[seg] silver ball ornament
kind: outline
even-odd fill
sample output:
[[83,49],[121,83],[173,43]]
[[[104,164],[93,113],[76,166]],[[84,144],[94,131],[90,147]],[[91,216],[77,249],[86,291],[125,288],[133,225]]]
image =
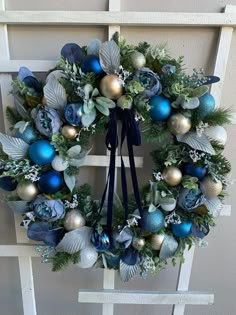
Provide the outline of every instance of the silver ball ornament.
[[96,262],[98,258],[98,254],[94,246],[90,245],[80,251],[80,262],[76,265],[80,268],[91,268]]
[[69,165],[68,161],[64,160],[62,157],[57,155],[53,160],[51,164],[53,169],[59,172],[61,172],[67,169],[68,165]]
[[153,234],[151,240],[151,245],[152,249],[156,250],[160,250],[161,247],[165,237],[165,234]]
[[132,97],[128,95],[122,95],[117,101],[117,106],[121,108],[122,109],[131,109],[132,107]]
[[145,245],[145,239],[143,238],[135,238],[132,243],[132,245],[136,250],[141,251]]
[[70,125],[66,125],[62,128],[61,132],[64,137],[68,139],[74,139],[78,133],[77,129],[76,128],[76,127]]
[[162,173],[163,178],[166,183],[170,186],[176,186],[181,182],[182,178],[182,174],[180,170],[176,167],[172,166],[168,166],[170,167],[165,168],[163,172]]
[[171,133],[175,135],[182,135],[187,133],[191,128],[191,120],[183,115],[179,113],[180,114],[175,114],[170,117],[168,121],[168,126]]
[[71,231],[79,228],[84,226],[85,224],[85,219],[81,213],[80,211],[76,210],[72,210],[68,212],[67,212],[64,219],[64,227],[67,231]]
[[17,194],[20,198],[21,199],[25,201],[32,201],[36,197],[39,192],[37,187],[35,183],[33,183],[29,180],[24,180],[19,183],[16,188],[16,192]]
[[207,137],[218,142],[223,145],[225,145],[227,141],[227,133],[224,127],[218,125],[216,126],[212,126],[204,130],[206,131],[204,132]]
[[132,65],[135,69],[139,69],[145,66],[146,62],[146,60],[145,56],[141,53],[137,51],[134,51],[131,55],[131,61]]
[[206,198],[210,199],[213,198],[217,197],[221,192],[223,187],[222,184],[222,182],[218,181],[217,182],[213,181],[211,177],[210,176],[206,176],[202,181],[200,187],[202,191]]

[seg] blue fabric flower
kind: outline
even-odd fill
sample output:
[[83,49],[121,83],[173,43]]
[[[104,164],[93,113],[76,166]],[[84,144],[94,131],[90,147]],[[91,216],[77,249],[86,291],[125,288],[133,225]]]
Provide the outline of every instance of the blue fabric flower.
[[42,92],[42,88],[39,82],[35,77],[31,71],[26,67],[22,67],[19,69],[18,76],[19,80],[25,83],[25,84],[28,88],[32,88],[34,90],[39,93]]
[[79,62],[83,60],[84,54],[82,48],[78,45],[74,43],[69,43],[65,45],[64,45],[62,49],[61,50],[61,56],[65,58],[64,59],[68,60],[68,62],[73,63]]
[[147,67],[143,67],[135,72],[134,77],[133,79],[139,82],[145,89],[141,94],[142,95],[149,99],[153,96],[161,93],[162,87],[161,85],[159,76]]
[[34,201],[30,204],[30,208],[35,214],[39,219],[51,222],[61,219],[65,216],[65,208],[63,202],[60,200],[49,200],[44,197],[45,196],[39,195],[38,195]]
[[43,135],[49,137],[58,132],[61,126],[61,121],[60,117],[58,113],[55,109],[52,108],[47,106],[38,105],[37,108],[33,109],[31,113],[31,115],[34,120],[37,130]]
[[27,231],[27,235],[29,239],[36,241],[43,241],[46,245],[54,247],[56,247],[64,235],[64,230],[61,228],[54,229],[50,230],[49,223],[47,222],[33,222],[29,227]]
[[182,189],[180,192],[180,193],[178,201],[178,205],[183,209],[187,211],[192,211],[197,208],[201,206],[203,203],[204,196],[203,195],[200,190],[188,189]]

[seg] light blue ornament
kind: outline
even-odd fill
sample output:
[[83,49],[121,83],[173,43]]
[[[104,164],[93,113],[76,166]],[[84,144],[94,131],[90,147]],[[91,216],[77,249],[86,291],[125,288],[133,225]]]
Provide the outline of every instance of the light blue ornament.
[[183,222],[179,224],[172,224],[172,231],[175,236],[180,237],[186,237],[190,235],[191,233],[192,222],[190,221],[187,221]]
[[62,189],[64,182],[63,177],[60,172],[58,172],[54,170],[51,170],[44,172],[40,177],[38,185],[39,185],[39,189],[43,192],[47,194],[53,194],[57,192]]
[[49,141],[45,140],[38,140],[31,144],[31,145],[29,149],[29,156],[30,158],[35,164],[42,165],[50,164],[54,158],[56,154],[54,147],[51,145]]
[[171,106],[170,102],[167,98],[160,96],[155,95],[150,99],[150,103],[149,104],[151,108],[150,110],[150,114],[151,118],[155,121],[163,121],[167,119],[170,116],[171,112]]
[[98,56],[90,55],[86,57],[85,58],[82,64],[81,68],[84,73],[87,73],[92,72],[99,75],[99,74],[103,74],[103,70],[101,66],[100,61]]
[[152,212],[146,211],[145,211],[143,215],[142,226],[143,229],[149,232],[150,232],[154,233],[159,231],[164,225],[164,216],[162,212],[158,209],[157,209]]
[[83,104],[79,103],[71,103],[67,105],[65,109],[65,118],[67,122],[71,125],[75,126],[79,126],[82,125],[81,118],[82,120],[83,110]]
[[28,125],[23,132],[19,132],[21,131],[19,129],[16,133],[16,137],[20,138],[29,144],[34,143],[32,142],[36,141],[37,137],[37,133],[36,132],[32,126]]
[[205,93],[204,95],[199,98],[200,104],[198,108],[198,112],[201,118],[203,118],[207,116],[209,114],[214,111],[215,107],[215,100],[213,96],[209,93]]

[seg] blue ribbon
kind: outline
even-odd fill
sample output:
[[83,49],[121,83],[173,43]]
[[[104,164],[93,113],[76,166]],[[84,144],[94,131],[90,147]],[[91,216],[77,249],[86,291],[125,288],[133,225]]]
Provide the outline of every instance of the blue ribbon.
[[107,218],[107,222],[108,232],[111,233],[112,229],[113,205],[115,178],[116,152],[118,145],[117,120],[117,116],[120,115],[122,120],[121,139],[120,145],[121,159],[121,181],[123,198],[124,214],[124,226],[128,218],[128,192],[127,185],[126,172],[122,154],[122,147],[124,143],[125,139],[127,139],[127,143],[130,166],[131,175],[133,187],[134,195],[139,212],[142,220],[143,216],[143,213],[137,178],[135,163],[134,157],[133,146],[139,146],[141,143],[141,137],[139,125],[135,118],[133,113],[131,110],[127,109],[122,110],[116,107],[111,113],[111,118],[108,130],[106,137],[106,145],[110,152],[110,161],[108,174],[105,189],[101,201],[100,212],[103,206],[108,188]]

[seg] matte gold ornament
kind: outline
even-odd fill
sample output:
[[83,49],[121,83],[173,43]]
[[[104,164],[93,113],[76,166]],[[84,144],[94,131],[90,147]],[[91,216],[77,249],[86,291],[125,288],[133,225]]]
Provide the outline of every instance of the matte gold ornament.
[[143,238],[135,238],[132,243],[132,245],[136,250],[141,251],[145,245],[145,239]]
[[61,131],[61,132],[64,137],[68,139],[74,139],[78,133],[77,129],[73,126],[69,125],[64,125]]
[[162,174],[164,181],[170,186],[176,186],[181,182],[182,178],[182,174],[180,170],[176,167],[172,166],[168,166],[170,167],[165,168]]
[[132,107],[132,97],[128,95],[122,95],[117,101],[117,106],[121,108],[122,109],[131,109]]
[[151,245],[152,249],[156,250],[160,250],[161,247],[165,237],[165,234],[153,234],[151,240]]
[[122,82],[117,75],[112,74],[108,74],[110,75],[107,75],[101,80],[100,87],[101,94],[106,97],[113,100],[117,100],[122,94],[123,89]]
[[187,133],[191,128],[191,120],[183,115],[179,113],[180,114],[175,114],[170,117],[168,121],[168,126],[171,133],[175,135],[182,135]]
[[141,53],[137,51],[134,51],[131,55],[131,62],[132,64],[135,69],[139,69],[145,66],[146,62],[146,60],[145,56]]
[[222,183],[219,181],[216,182],[212,180],[213,179],[209,176],[207,176],[202,180],[201,185],[201,189],[206,198],[208,198],[210,199],[218,196],[221,192],[223,187],[222,188]]
[[37,186],[29,180],[24,180],[19,183],[16,188],[16,192],[17,194],[20,198],[21,199],[25,201],[32,201],[36,197],[39,192]]
[[84,226],[85,224],[85,219],[79,210],[72,210],[66,213],[64,220],[64,226],[67,231],[71,231],[79,228]]

